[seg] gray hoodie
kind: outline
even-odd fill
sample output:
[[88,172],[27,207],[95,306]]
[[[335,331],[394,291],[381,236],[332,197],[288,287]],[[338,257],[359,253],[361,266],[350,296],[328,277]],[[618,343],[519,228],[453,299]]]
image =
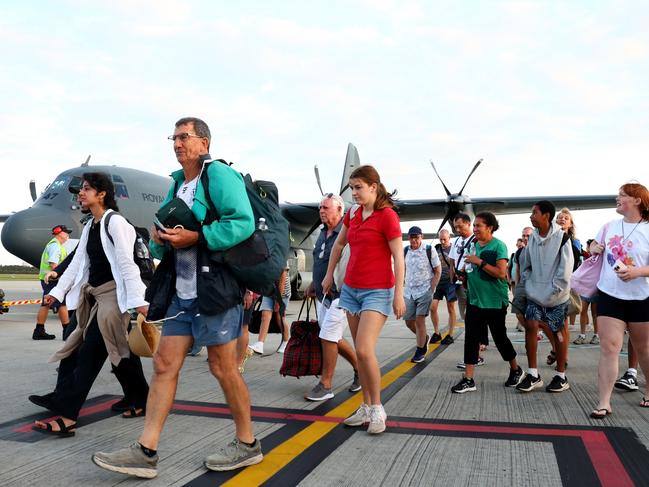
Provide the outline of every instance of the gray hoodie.
[[546,237],[541,237],[537,228],[531,236],[527,246],[520,256],[521,280],[525,287],[525,291],[528,299],[543,307],[554,307],[569,301],[570,279],[572,272],[574,259],[570,241],[568,241],[562,246],[564,233],[560,227],[553,223]]

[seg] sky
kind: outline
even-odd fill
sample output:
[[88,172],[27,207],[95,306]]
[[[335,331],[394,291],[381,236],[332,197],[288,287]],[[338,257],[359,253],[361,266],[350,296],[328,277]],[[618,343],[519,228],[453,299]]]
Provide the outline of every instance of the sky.
[[[209,123],[213,135],[211,155],[234,161],[237,169],[277,183],[282,201],[316,201],[319,194],[312,167],[318,163],[325,192],[338,190],[348,141],[357,145],[361,162],[375,165],[388,189],[398,189],[398,198],[442,198],[445,194],[430,165],[432,158],[450,191],[458,191],[476,160],[485,159],[464,190],[470,196],[615,194],[620,185],[631,180],[649,183],[648,97],[649,75],[649,3],[632,1],[510,2],[399,1],[383,0],[329,1],[107,1],[12,2],[0,7],[0,159],[4,172],[0,179],[0,213],[10,213],[30,206],[29,181],[34,178],[39,192],[62,171],[81,164],[91,153],[91,163],[132,167],[165,175],[178,168],[168,136],[178,118],[195,115]],[[584,241],[615,215],[614,210],[576,212],[577,233]],[[497,235],[512,248],[529,215],[502,217]],[[21,262],[0,248],[0,265]],[[440,222],[423,222],[424,231],[435,231]]]

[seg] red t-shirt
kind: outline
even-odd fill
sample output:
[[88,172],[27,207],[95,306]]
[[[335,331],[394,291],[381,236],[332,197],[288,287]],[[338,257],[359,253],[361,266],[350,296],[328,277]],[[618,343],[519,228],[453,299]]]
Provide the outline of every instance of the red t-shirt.
[[392,267],[392,257],[388,241],[402,236],[399,217],[396,212],[390,208],[376,210],[363,222],[362,217],[362,206],[356,210],[353,220],[350,223],[350,213],[346,213],[343,223],[347,228],[347,237],[350,247],[350,255],[344,281],[346,285],[353,288],[370,289],[383,289],[392,288],[395,283],[395,279]]

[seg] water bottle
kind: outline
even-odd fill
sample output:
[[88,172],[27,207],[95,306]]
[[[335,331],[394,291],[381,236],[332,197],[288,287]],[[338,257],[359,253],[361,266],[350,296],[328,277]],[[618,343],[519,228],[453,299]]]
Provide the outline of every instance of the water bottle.
[[258,230],[263,232],[268,230],[268,227],[266,223],[266,219],[262,217],[258,219],[258,224],[257,226]]
[[[475,255],[476,253],[475,243],[472,242],[468,248],[466,254],[466,256]],[[473,271],[474,265],[469,263],[465,261],[465,273],[469,273]]]

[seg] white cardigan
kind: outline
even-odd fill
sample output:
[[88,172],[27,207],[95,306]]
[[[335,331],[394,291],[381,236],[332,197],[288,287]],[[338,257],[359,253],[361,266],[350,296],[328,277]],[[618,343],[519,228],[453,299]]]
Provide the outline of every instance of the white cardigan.
[[[146,287],[140,277],[139,269],[133,259],[133,251],[136,235],[134,228],[119,214],[114,215],[109,222],[109,230],[114,242],[114,246],[105,231],[104,218],[114,210],[107,209],[100,222],[100,239],[115,281],[118,305],[121,312],[143,306],[148,305],[144,298]],[[67,294],[66,303],[70,310],[76,309],[79,302],[81,286],[88,282],[90,264],[86,248],[90,229],[93,220],[91,219],[84,227],[73,259],[56,286],[49,294],[61,302]]]

